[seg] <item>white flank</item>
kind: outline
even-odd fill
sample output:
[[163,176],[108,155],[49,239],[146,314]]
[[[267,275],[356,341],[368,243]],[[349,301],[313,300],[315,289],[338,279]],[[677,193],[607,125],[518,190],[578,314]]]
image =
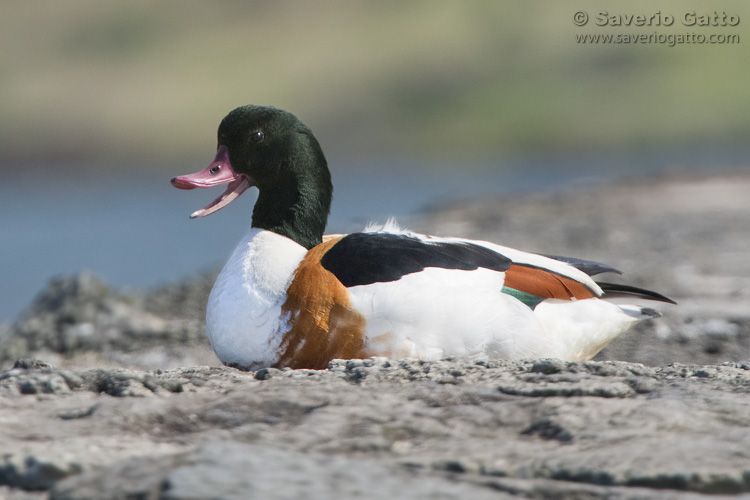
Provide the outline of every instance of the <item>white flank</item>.
[[445,356],[464,356],[504,358],[526,357],[533,353],[528,341],[539,337],[541,333],[540,325],[529,308],[514,298],[499,292],[503,284],[504,274],[484,269],[469,271],[428,268],[421,272],[407,275],[396,281],[359,286],[350,288],[352,304],[367,320],[367,339],[371,348],[395,358],[411,357],[425,359],[438,359]]

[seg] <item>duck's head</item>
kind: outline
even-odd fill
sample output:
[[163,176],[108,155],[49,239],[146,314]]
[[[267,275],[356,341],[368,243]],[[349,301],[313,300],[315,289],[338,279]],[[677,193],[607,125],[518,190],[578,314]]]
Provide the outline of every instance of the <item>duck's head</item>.
[[253,213],[252,226],[273,231],[288,237],[309,248],[321,242],[331,204],[332,184],[325,157],[319,144],[309,129],[291,113],[271,107],[249,105],[234,109],[222,120],[218,132],[218,143],[216,156],[206,169],[193,174],[175,177],[170,182],[179,189],[192,189],[228,184],[224,193],[207,206],[191,214],[191,218],[204,217],[219,210],[233,201],[251,186],[258,187],[259,195]]

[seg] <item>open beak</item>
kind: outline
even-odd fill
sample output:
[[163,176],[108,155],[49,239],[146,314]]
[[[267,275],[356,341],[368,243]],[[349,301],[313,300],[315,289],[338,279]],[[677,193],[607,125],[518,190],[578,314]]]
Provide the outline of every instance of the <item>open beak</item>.
[[179,176],[171,179],[172,185],[180,189],[206,188],[222,184],[228,184],[226,190],[216,199],[204,208],[196,211],[190,215],[191,219],[207,216],[221,209],[236,199],[247,189],[253,185],[252,180],[248,175],[236,173],[231,165],[226,147],[220,146],[214,159],[206,169],[192,174]]

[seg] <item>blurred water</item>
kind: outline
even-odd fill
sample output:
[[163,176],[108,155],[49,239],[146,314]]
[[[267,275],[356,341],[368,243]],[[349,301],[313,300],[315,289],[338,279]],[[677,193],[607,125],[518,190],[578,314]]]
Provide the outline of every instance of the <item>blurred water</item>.
[[[182,169],[171,172],[140,168],[128,171],[113,169],[114,173],[98,170],[75,171],[68,176],[41,174],[4,182],[0,190],[0,321],[11,321],[31,300],[52,275],[69,275],[85,269],[91,270],[115,287],[142,288],[180,279],[221,265],[248,228],[255,191],[250,191],[222,211],[203,219],[189,220],[187,215],[209,202],[224,189],[181,191],[169,186],[170,176],[189,172]],[[683,171],[712,171],[744,164],[745,152],[735,151],[731,154],[684,155],[676,164],[673,154],[603,160],[576,159],[548,161],[543,159],[506,161],[501,166],[486,161],[451,169],[448,165],[424,165],[395,161],[341,168],[347,162],[331,160],[335,191],[328,232],[347,232],[361,227],[369,221],[414,214],[425,207],[447,201],[486,195],[518,194],[524,192],[567,189],[628,177],[653,175],[676,169]]]

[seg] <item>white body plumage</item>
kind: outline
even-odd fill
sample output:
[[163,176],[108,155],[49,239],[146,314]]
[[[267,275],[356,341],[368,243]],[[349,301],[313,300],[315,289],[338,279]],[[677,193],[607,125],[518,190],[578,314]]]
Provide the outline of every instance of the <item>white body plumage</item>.
[[[365,318],[364,342],[370,353],[397,358],[439,359],[448,356],[486,357],[508,359],[552,357],[570,360],[589,359],[608,343],[635,323],[651,316],[637,314],[638,306],[621,307],[602,299],[568,300],[546,299],[533,309],[509,294],[502,293],[505,273],[485,269],[467,270],[427,268],[419,272],[405,275],[396,281],[348,287],[352,307]],[[287,290],[307,250],[290,239],[266,230],[251,229],[235,250],[217,279],[210,296],[207,311],[207,334],[218,357],[226,364],[254,369],[272,365],[279,360],[282,337],[289,329],[289,317],[282,312]],[[407,235],[434,242],[469,242],[489,248],[517,261],[545,267],[598,288],[590,277],[563,262],[481,241],[431,237],[403,231],[394,225],[386,227],[367,227],[370,232]]]

